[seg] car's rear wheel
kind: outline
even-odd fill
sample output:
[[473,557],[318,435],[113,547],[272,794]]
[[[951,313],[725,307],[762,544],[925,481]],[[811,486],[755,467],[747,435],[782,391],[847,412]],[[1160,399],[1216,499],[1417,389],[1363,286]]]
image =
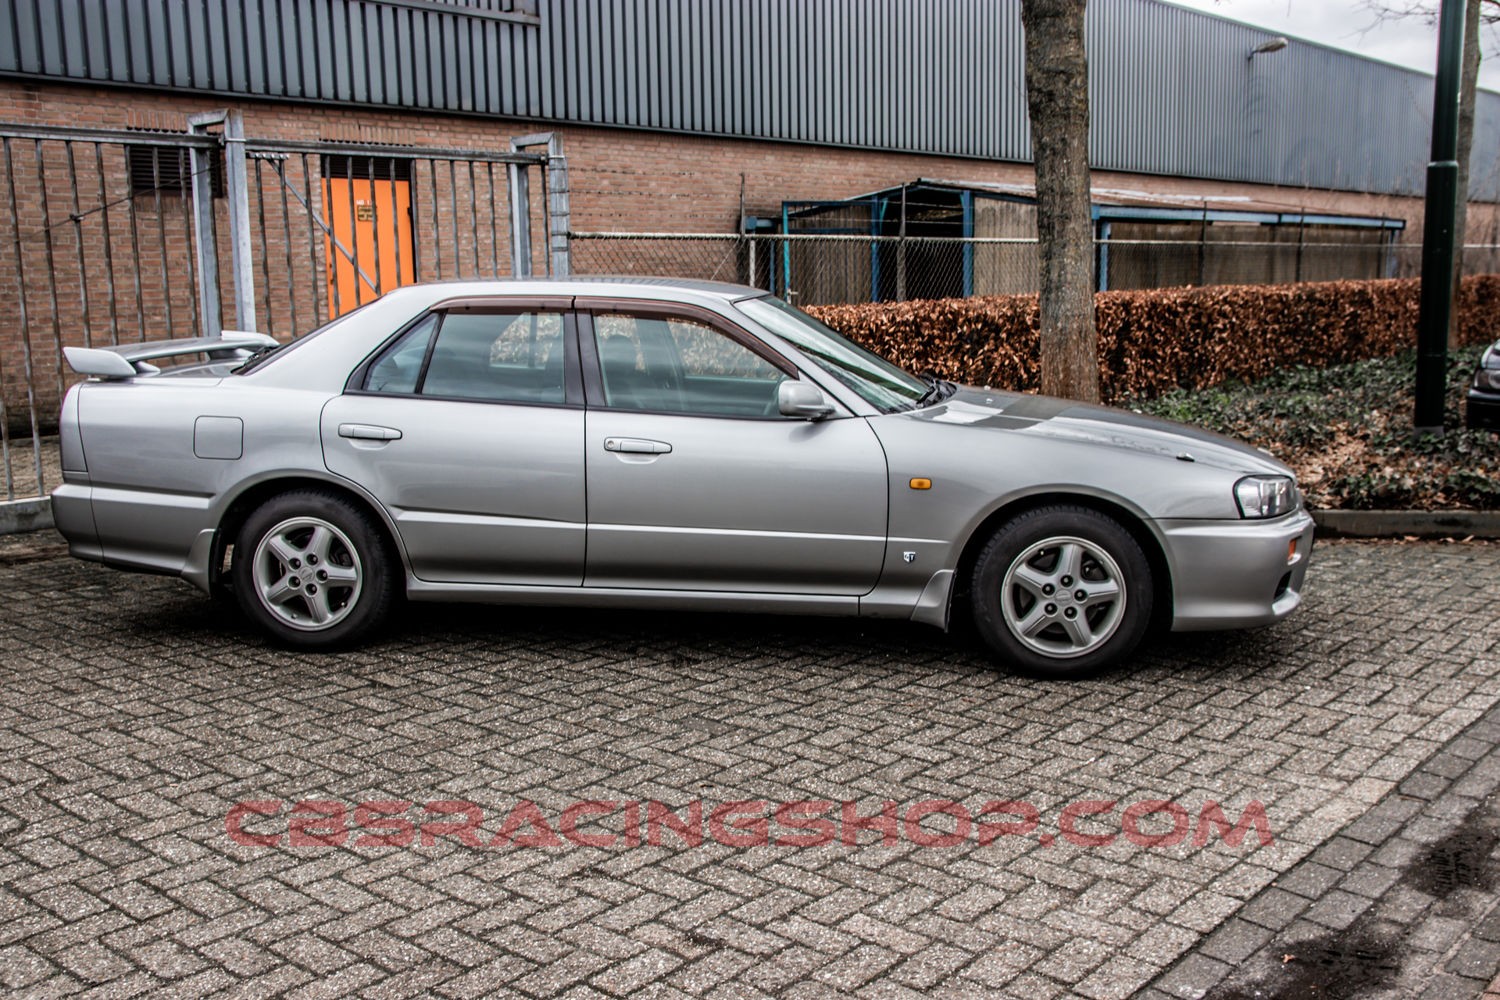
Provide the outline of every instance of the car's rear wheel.
[[991,649],[1007,662],[1030,674],[1056,678],[1085,676],[1112,666],[1138,646],[1151,620],[1153,589],[1149,562],[1135,538],[1114,519],[1090,508],[1059,504],[1026,512],[1010,520],[993,535],[976,562],[971,589],[975,626]]
[[245,615],[284,644],[306,649],[327,649],[351,644],[368,635],[386,617],[395,593],[394,567],[379,527],[357,506],[334,494],[312,489],[283,493],[257,508],[245,521],[237,537],[232,568],[235,594]]

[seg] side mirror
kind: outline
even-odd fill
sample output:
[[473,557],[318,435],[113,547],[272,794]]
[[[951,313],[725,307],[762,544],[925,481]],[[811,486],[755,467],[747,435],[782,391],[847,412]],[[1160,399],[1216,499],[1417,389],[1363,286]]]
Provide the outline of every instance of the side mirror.
[[816,386],[804,381],[787,380],[780,383],[777,398],[779,411],[782,415],[817,421],[833,414],[834,408]]

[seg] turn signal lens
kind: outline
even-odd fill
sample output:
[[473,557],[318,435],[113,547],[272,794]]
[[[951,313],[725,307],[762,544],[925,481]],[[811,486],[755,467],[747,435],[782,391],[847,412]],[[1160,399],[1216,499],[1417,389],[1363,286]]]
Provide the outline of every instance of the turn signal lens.
[[910,488],[914,490],[926,490],[931,489],[932,483],[930,479],[926,478],[912,478],[909,482]]

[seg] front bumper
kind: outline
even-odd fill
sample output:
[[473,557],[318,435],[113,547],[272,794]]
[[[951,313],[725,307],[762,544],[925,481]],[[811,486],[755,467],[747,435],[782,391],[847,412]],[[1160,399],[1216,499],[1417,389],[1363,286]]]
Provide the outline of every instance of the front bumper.
[[1267,521],[1167,520],[1156,522],[1165,541],[1173,582],[1173,631],[1182,631],[1244,628],[1276,623],[1299,606],[1314,539],[1314,522],[1305,510]]
[[1466,426],[1471,429],[1500,429],[1500,394],[1486,393],[1470,389],[1467,396],[1465,415]]

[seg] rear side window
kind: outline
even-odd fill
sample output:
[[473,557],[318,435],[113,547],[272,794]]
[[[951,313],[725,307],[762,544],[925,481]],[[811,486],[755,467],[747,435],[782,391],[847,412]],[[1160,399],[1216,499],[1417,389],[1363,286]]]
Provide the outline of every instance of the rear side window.
[[416,391],[433,333],[437,326],[437,317],[428,315],[382,355],[370,369],[364,387],[367,391],[398,394],[410,394]]
[[448,313],[428,326],[420,324],[390,347],[371,367],[365,386],[367,391],[495,402],[562,404],[566,401],[565,349],[563,315],[555,312],[479,313]]

